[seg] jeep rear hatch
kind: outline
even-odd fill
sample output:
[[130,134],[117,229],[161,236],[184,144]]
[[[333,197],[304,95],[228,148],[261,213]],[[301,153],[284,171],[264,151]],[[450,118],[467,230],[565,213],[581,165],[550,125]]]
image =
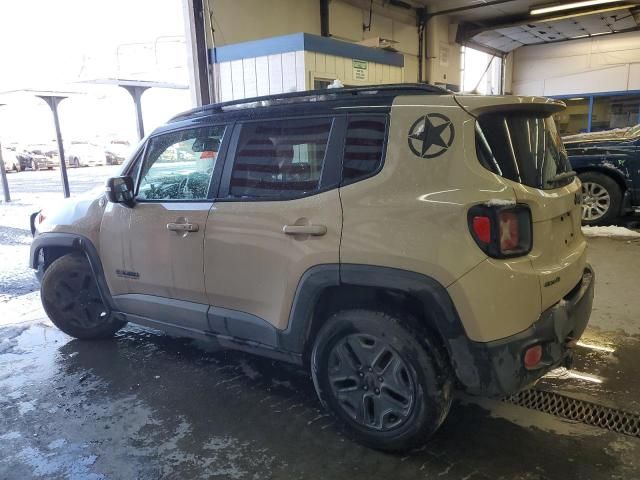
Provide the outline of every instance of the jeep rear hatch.
[[476,118],[475,126],[476,154],[479,162],[490,171],[510,181],[518,203],[528,205],[531,211],[533,236],[533,250],[528,254],[533,266],[540,275],[542,308],[546,309],[564,297],[580,281],[585,263],[585,242],[580,230],[581,214],[579,203],[580,188],[571,167],[552,115],[565,107],[557,101],[532,97],[473,97],[457,96],[456,100],[468,112]]

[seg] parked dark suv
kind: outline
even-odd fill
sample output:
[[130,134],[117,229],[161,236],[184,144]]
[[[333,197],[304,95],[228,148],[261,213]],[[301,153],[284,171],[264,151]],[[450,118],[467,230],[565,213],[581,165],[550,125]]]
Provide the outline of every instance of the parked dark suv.
[[563,139],[572,167],[578,174],[582,182],[583,203],[582,220],[584,225],[599,225],[608,224],[621,215],[640,211],[640,124],[633,127],[568,136]]

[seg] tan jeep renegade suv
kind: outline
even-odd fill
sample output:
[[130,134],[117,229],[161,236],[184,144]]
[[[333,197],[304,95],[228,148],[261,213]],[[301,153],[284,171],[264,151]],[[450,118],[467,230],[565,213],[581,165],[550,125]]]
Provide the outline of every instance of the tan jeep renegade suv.
[[32,216],[31,266],[42,273],[41,302],[52,321],[63,331],[82,340],[111,336],[128,321],[309,367],[321,402],[363,443],[383,450],[403,450],[425,441],[446,418],[455,387],[474,394],[497,396],[518,392],[570,358],[570,348],[584,331],[591,311],[595,276],[586,261],[586,243],[581,233],[580,184],[570,167],[552,116],[565,105],[545,98],[460,96],[425,85],[392,85],[294,93],[206,106],[175,117],[144,140],[117,177],[108,180],[106,193]]

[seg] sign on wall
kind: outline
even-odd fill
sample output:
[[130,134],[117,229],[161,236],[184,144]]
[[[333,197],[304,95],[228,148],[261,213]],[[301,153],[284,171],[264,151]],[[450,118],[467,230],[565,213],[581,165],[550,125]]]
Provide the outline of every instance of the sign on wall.
[[441,44],[440,42],[439,53],[439,62],[440,66],[444,67],[448,67],[449,65],[449,49],[448,44],[447,44],[443,42]]
[[360,60],[353,59],[352,62],[353,72],[353,76],[354,80],[364,81],[368,81],[369,77],[368,70],[368,62]]

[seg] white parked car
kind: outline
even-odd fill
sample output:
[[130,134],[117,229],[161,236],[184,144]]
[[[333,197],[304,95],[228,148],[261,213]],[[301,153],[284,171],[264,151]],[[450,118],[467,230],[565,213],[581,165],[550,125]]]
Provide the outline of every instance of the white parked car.
[[2,157],[6,173],[7,172],[16,172],[20,171],[20,162],[16,155],[14,151],[8,149],[2,148]]
[[73,167],[89,166],[106,165],[106,158],[104,149],[97,145],[87,142],[72,142],[66,149],[65,155],[68,166]]

